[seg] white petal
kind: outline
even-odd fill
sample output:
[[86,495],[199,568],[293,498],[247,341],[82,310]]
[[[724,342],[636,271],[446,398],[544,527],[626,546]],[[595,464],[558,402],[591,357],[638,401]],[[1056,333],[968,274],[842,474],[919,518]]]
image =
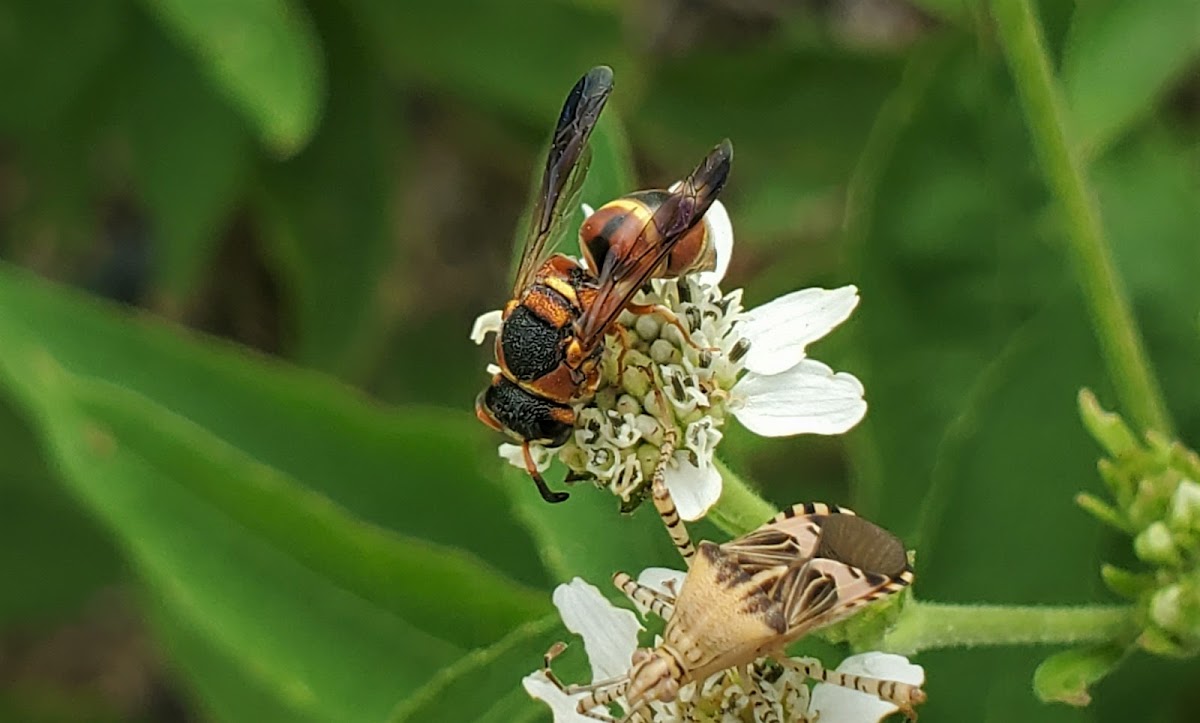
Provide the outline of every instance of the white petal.
[[664,480],[681,517],[685,520],[692,521],[701,519],[716,502],[720,496],[722,488],[722,478],[712,462],[707,460],[701,468],[692,464],[686,454],[677,454],[674,459],[674,463],[668,465],[665,471]]
[[593,215],[595,211],[593,207],[586,203],[581,203],[581,207],[584,217],[585,222],[591,215]]
[[762,374],[777,374],[790,368],[805,357],[805,346],[821,338],[850,316],[859,301],[857,288],[851,285],[832,290],[809,288],[787,294],[746,312],[741,321],[742,335],[750,341],[750,347],[745,359],[746,369]]
[[704,217],[707,233],[715,251],[715,269],[710,272],[701,272],[697,277],[702,284],[713,286],[719,285],[727,272],[732,254],[734,242],[732,224],[727,211],[719,200],[714,202]]
[[554,723],[594,723],[594,719],[579,714],[576,709],[579,700],[584,697],[587,693],[579,693],[570,697],[552,683],[546,676],[543,671],[537,671],[524,677],[522,681],[523,687],[533,698],[547,703],[552,710]]
[[553,600],[567,628],[582,637],[593,672],[593,681],[624,675],[630,668],[632,655],[637,646],[637,634],[641,627],[634,613],[626,609],[615,607],[592,585],[577,577],[571,583],[559,585],[553,593]]
[[673,597],[677,597],[686,576],[685,572],[667,568],[652,567],[644,570],[638,577],[638,583]]
[[494,310],[481,315],[475,320],[470,337],[477,345],[484,343],[487,333],[495,333],[499,331],[501,327],[503,314],[501,310]]
[[[522,446],[504,443],[498,446],[498,455],[514,467],[525,470],[526,466]],[[539,472],[543,472],[549,467],[553,454],[546,448],[536,444],[531,444],[530,449],[535,465]]]
[[[820,723],[877,723],[888,715],[897,711],[897,707],[872,695],[826,683],[820,683],[814,687],[809,712],[819,714]],[[909,663],[903,656],[874,652],[850,656],[838,666],[837,671],[887,680],[894,680],[920,686],[924,681],[925,675],[922,666]]]
[[741,423],[751,431],[762,436],[785,436],[803,433],[838,434],[847,431],[861,420],[865,414],[867,406],[863,398],[864,390],[858,379],[845,372],[834,373],[827,365],[807,358],[783,373],[768,376],[749,372],[730,390],[733,398],[732,411]]

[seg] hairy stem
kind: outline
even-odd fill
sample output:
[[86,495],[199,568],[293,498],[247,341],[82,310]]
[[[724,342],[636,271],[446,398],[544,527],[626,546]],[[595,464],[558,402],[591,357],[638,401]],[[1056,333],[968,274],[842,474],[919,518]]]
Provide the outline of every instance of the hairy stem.
[[722,495],[706,517],[726,532],[735,537],[743,535],[757,528],[772,518],[778,511],[763,499],[721,461],[714,460],[723,480]]
[[881,639],[881,649],[906,655],[929,649],[1002,645],[1067,644],[1105,642],[1125,638],[1136,631],[1131,608],[1124,606],[1022,606],[945,604],[912,600],[905,606],[895,624]]
[[1096,200],[1077,150],[1068,141],[1061,93],[1053,76],[1040,29],[1029,0],[994,0],[991,5],[1000,40],[1023,106],[1027,122],[1047,180],[1065,214],[1069,254],[1079,280],[1105,360],[1108,372],[1127,412],[1141,427],[1171,434],[1173,430],[1159,384],[1151,370],[1126,293],[1112,260]]

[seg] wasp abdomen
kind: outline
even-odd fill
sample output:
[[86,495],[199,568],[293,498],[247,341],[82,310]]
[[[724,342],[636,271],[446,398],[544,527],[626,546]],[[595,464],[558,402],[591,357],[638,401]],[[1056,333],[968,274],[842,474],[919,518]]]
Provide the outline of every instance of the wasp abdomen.
[[[632,260],[643,253],[651,253],[661,242],[660,231],[650,221],[656,210],[673,194],[664,190],[646,190],[623,196],[601,207],[586,220],[580,230],[580,246],[589,266],[598,274],[609,256]],[[715,258],[704,222],[699,219],[674,245],[657,275],[670,279],[692,271],[711,270],[715,265]]]
[[500,376],[484,391],[479,403],[500,424],[523,439],[553,447],[562,445],[570,438],[574,425],[574,412],[570,406],[556,403],[532,394],[510,380]]
[[[557,325],[548,320],[531,305],[523,304],[515,307],[504,322],[500,336],[500,344],[505,368],[518,380],[529,382],[534,381],[554,371],[563,360],[562,344],[571,327],[569,323]],[[549,303],[560,303],[566,306],[566,300],[555,299]],[[557,296],[553,291],[547,290],[546,297]]]

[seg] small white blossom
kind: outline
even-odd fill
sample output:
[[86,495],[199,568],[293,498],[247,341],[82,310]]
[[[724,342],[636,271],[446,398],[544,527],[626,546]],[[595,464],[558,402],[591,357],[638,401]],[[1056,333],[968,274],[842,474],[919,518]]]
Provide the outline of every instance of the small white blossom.
[[[658,458],[651,450],[659,447],[670,429],[677,447],[668,463],[665,481],[684,520],[700,519],[721,495],[722,480],[714,464],[714,450],[723,435],[721,428],[730,415],[755,434],[772,437],[807,433],[829,435],[844,433],[860,421],[866,412],[863,387],[857,378],[807,357],[807,347],[847,319],[860,301],[855,286],[847,286],[831,290],[812,288],[790,293],[753,309],[743,310],[741,289],[724,294],[718,286],[728,266],[733,244],[732,226],[721,202],[715,202],[704,218],[717,253],[714,271],[687,275],[681,279],[656,279],[634,301],[666,308],[687,330],[686,336],[663,314],[636,315],[626,312],[617,321],[632,333],[607,337],[600,386],[595,398],[577,408],[576,435],[555,453],[577,474],[586,474],[621,498],[631,508],[644,496]],[[479,317],[471,336],[479,343],[487,332],[499,329],[498,311]],[[523,457],[506,454],[505,459],[524,468]]]
[[[617,678],[628,673],[642,627],[630,611],[613,606],[595,587],[577,577],[571,583],[558,586],[553,598],[567,628],[582,637],[595,682]],[[783,720],[826,723],[878,723],[899,708],[870,694],[820,682],[811,691],[796,672],[759,661],[751,670],[756,683],[774,711],[784,713]],[[692,720],[729,722],[760,721],[746,692],[746,682],[734,671],[722,671],[699,684],[695,682],[681,688],[675,702],[652,704],[654,721]],[[847,657],[837,669],[841,672],[893,680],[920,686],[924,681],[924,669],[897,655],[872,652]],[[577,706],[587,693],[567,694],[551,681],[542,670],[527,675],[522,682],[527,693],[551,707],[555,723],[588,723],[595,720],[577,712]],[[675,597],[685,577],[683,572],[661,568],[648,568],[639,577],[640,583]]]

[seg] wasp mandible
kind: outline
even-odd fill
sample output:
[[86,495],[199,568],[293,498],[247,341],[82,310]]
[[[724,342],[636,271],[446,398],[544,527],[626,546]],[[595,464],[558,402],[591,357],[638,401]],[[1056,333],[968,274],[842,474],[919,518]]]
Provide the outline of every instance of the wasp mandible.
[[727,140],[718,145],[689,176],[666,191],[641,192],[612,202],[593,215],[601,218],[580,229],[584,263],[553,251],[562,236],[562,224],[576,205],[590,159],[588,139],[612,90],[612,70],[601,65],[585,74],[570,92],[559,117],[534,206],[510,300],[503,309],[495,346],[498,371],[476,401],[477,418],[521,444],[526,467],[545,501],[557,504],[569,495],[550,490],[530,455],[531,442],[554,448],[570,439],[576,419],[575,404],[591,399],[599,383],[604,337],[623,310],[647,311],[631,304],[634,295],[652,277],[685,272],[711,265],[702,219],[727,181],[733,149]]

